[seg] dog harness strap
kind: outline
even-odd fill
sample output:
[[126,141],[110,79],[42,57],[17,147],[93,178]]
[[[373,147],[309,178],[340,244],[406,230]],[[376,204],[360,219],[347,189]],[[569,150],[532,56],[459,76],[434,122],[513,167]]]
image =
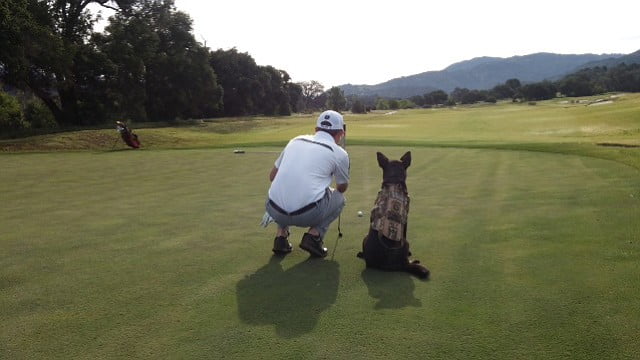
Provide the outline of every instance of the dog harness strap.
[[409,197],[406,193],[405,189],[399,184],[385,186],[385,187],[379,191],[371,216],[371,224],[372,228],[388,239],[394,241],[401,242],[405,240],[405,235],[404,230],[406,227],[409,208]]

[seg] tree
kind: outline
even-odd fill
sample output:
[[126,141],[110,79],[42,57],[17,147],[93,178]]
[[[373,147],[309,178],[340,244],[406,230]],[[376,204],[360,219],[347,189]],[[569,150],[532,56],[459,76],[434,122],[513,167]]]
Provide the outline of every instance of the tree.
[[406,99],[403,99],[398,101],[398,108],[403,109],[411,109],[416,107],[416,104],[414,103],[410,100]]
[[470,90],[466,88],[457,88],[451,93],[451,97],[455,102],[463,104],[471,104],[482,101],[486,101],[488,96],[488,92],[484,90]]
[[375,106],[377,110],[388,110],[389,108],[389,102],[386,100],[382,98],[380,98],[376,101],[376,105]]
[[94,18],[86,8],[92,2],[117,10],[130,9],[134,0],[61,0],[55,1],[9,0],[1,7],[0,35],[0,66],[3,71],[0,75],[5,82],[18,88],[30,91],[41,99],[55,117],[57,122],[64,125],[81,124],[79,89],[83,86],[77,76],[77,64],[82,61],[78,56],[88,50],[85,46],[92,30]]
[[449,97],[447,93],[442,90],[436,90],[431,92],[424,95],[426,105],[434,105],[443,104],[446,102]]
[[355,99],[352,104],[351,108],[351,112],[353,113],[360,114],[366,113],[366,109],[364,103],[359,99]]
[[505,84],[501,84],[494,86],[491,90],[492,96],[493,96],[498,99],[503,99],[512,98],[516,94],[515,93],[512,88],[511,88]]
[[409,100],[418,106],[422,106],[426,105],[426,101],[425,96],[416,95],[409,98]]
[[608,86],[607,91],[619,91],[640,92],[640,64],[636,63],[628,65],[624,63],[610,69],[607,73]]
[[263,91],[264,91],[262,99],[260,101],[260,113],[270,116],[273,115],[291,115],[291,109],[288,94],[287,85],[290,80],[290,76],[285,71],[277,69],[271,66],[261,67],[262,72],[260,77],[260,81]]
[[294,113],[300,112],[304,106],[303,99],[303,89],[299,84],[295,83],[287,83],[285,86],[288,91],[288,95],[291,109]]
[[573,97],[580,96],[587,96],[594,95],[594,90],[593,86],[591,82],[587,76],[574,75],[565,77],[559,84],[558,89],[561,93],[567,96]]
[[113,17],[110,25],[106,27],[106,35],[94,37],[99,49],[115,66],[115,72],[108,72],[111,89],[117,94],[115,106],[119,106],[123,113],[139,120],[170,121],[181,118],[198,118],[214,116],[221,108],[222,89],[210,64],[208,50],[197,42],[191,33],[191,20],[187,14],[177,11],[172,0],[142,0],[128,12],[122,12]]
[[253,58],[247,53],[239,53],[235,47],[227,51],[220,49],[210,54],[210,63],[218,77],[220,83],[224,90],[224,110],[223,114],[227,116],[238,116],[258,113],[261,99],[265,96],[263,86],[260,82],[260,78],[262,71]]
[[328,96],[326,104],[326,108],[337,111],[341,111],[346,109],[346,99],[343,90],[338,87],[333,87],[328,90]]
[[550,99],[556,97],[557,89],[556,85],[549,81],[544,81],[537,83],[527,84],[521,87],[520,91],[526,100],[534,100],[532,101]]
[[309,81],[304,81],[297,84],[302,87],[302,96],[305,110],[310,109],[314,107],[314,101],[317,97],[321,96],[324,92],[324,86],[320,82],[313,80]]
[[505,83],[506,87],[507,86],[515,92],[516,91],[520,89],[522,85],[521,86],[521,82],[518,79],[514,78],[510,79],[508,79]]
[[25,123],[23,114],[19,103],[17,99],[1,90],[0,91],[0,131],[6,131],[19,130],[29,126]]

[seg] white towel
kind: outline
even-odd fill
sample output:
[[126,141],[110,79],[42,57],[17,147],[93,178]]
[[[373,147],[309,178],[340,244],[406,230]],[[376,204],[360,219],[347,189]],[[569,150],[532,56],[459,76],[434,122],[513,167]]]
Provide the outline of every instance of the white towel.
[[274,220],[268,213],[269,212],[265,212],[265,214],[264,214],[261,222],[260,225],[265,228],[271,223],[275,221]]

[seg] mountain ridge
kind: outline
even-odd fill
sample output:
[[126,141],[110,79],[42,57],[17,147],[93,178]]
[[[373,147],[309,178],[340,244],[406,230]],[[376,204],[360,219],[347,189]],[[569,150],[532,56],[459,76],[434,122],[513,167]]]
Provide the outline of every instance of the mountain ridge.
[[615,63],[617,59],[624,58],[631,60],[636,58],[635,53],[640,63],[640,50],[631,54],[558,54],[545,52],[501,58],[497,57],[478,57],[452,64],[442,70],[425,72],[396,78],[374,85],[361,85],[345,84],[339,86],[346,96],[357,96],[364,97],[377,96],[391,98],[408,98],[415,95],[421,95],[436,90],[443,90],[449,93],[457,87],[480,90],[489,89],[510,79],[517,78],[523,83],[537,82],[549,79],[556,79],[575,71],[588,64],[606,64]]

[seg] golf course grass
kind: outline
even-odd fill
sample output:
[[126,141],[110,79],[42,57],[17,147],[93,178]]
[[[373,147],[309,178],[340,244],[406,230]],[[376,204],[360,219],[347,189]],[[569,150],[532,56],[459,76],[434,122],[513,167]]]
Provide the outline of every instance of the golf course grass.
[[[0,277],[0,359],[146,358],[313,359],[633,359],[640,353],[640,146],[640,94],[623,94],[595,107],[597,97],[574,103],[559,99],[533,105],[508,103],[467,108],[408,110],[390,114],[346,115],[352,176],[341,223],[342,239],[334,223],[325,239],[330,254],[327,259],[312,259],[297,247],[304,229],[292,229],[293,252],[284,258],[271,257],[275,226],[259,227],[268,185],[268,174],[281,148],[290,137],[313,130],[313,115],[277,119],[259,118],[196,122],[190,125],[135,129],[144,145],[142,150],[126,150],[113,129],[78,131],[0,142]],[[408,234],[413,255],[431,270],[432,278],[425,282],[406,274],[370,270],[355,256],[368,229],[368,216],[381,182],[375,151],[396,159],[409,149],[413,155],[407,183],[411,199]]]

